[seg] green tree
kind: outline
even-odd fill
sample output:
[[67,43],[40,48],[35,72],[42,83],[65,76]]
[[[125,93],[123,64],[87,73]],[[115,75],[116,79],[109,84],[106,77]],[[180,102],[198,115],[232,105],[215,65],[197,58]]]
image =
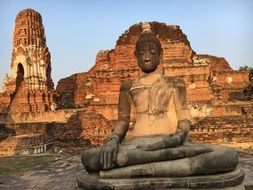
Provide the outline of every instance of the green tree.
[[242,71],[249,71],[253,69],[253,68],[246,65],[244,66],[239,67],[239,70]]

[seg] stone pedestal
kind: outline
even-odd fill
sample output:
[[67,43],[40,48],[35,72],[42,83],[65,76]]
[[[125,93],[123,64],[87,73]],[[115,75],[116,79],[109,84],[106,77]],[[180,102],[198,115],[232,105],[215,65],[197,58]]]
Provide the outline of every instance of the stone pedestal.
[[237,169],[231,172],[213,175],[192,176],[188,177],[152,177],[142,178],[120,179],[105,179],[101,178],[97,173],[92,174],[88,174],[86,171],[82,171],[81,173],[77,175],[77,182],[80,187],[86,190],[147,190],[161,190],[178,189],[182,190],[191,189],[209,189],[216,190],[220,189],[225,190],[223,189],[230,190],[244,190],[244,186],[242,184],[244,177],[244,173],[241,169]]

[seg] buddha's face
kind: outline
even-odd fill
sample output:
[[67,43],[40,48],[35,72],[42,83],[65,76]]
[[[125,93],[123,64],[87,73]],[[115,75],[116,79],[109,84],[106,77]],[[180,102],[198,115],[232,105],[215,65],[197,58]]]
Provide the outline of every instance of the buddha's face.
[[160,53],[157,46],[154,42],[144,42],[142,43],[141,43],[138,49],[136,49],[135,55],[137,59],[139,67],[141,68],[143,72],[148,73],[150,73],[156,70],[159,64],[160,60]]

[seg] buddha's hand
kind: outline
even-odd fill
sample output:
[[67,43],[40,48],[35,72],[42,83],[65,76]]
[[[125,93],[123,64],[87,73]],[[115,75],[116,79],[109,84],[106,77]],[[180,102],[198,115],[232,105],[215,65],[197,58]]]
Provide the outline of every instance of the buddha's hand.
[[186,131],[178,130],[176,134],[172,134],[163,136],[162,140],[161,141],[150,144],[145,144],[137,146],[138,149],[146,150],[147,151],[151,151],[160,149],[169,148],[173,148],[181,145],[184,141],[187,136],[188,133]]
[[146,144],[138,145],[137,148],[140,149],[147,151],[151,151],[167,148],[174,147],[176,147],[172,145],[175,143],[175,139],[176,140],[174,135],[169,135],[162,137],[160,140],[160,141],[149,144]]
[[157,142],[150,144],[145,144],[139,145],[138,144],[137,149],[146,150],[144,151],[149,151],[156,150],[164,148],[164,143],[162,140],[161,142]]
[[105,144],[102,148],[102,152],[100,162],[102,166],[102,168],[106,170],[112,168],[116,160],[118,150],[118,146],[119,142],[118,139],[114,138],[113,138]]

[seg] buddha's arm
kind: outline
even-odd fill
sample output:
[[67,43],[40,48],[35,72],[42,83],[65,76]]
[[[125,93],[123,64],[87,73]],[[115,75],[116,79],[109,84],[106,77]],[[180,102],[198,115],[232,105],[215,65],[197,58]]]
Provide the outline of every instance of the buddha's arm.
[[170,136],[166,136],[164,137],[164,141],[165,147],[176,147],[183,144],[183,143],[188,135],[188,130],[189,132],[188,128],[190,128],[190,124],[191,125],[189,120],[182,120],[178,122],[178,126],[175,134],[174,134]]
[[113,134],[111,140],[106,143],[102,148],[101,156],[100,161],[101,164],[103,169],[109,169],[113,167],[114,163],[116,160],[118,149],[118,144],[123,141],[129,126],[130,118],[131,101],[129,93],[129,89],[131,88],[131,83],[132,82],[128,81],[122,84],[120,90],[119,98],[118,111],[118,121],[114,129]]
[[189,128],[190,124],[189,120],[182,120],[178,122],[178,127],[175,134],[167,135],[163,136],[163,140],[154,144],[145,146],[147,145],[140,146],[138,147],[144,150],[156,150],[166,148],[171,148],[176,147],[183,144],[183,143],[188,135],[188,130],[185,130],[185,127]]
[[190,115],[188,106],[187,101],[187,95],[185,85],[183,80],[179,78],[175,80],[175,89],[173,97],[177,115],[178,124],[176,132],[172,137],[167,137],[169,138],[165,139],[165,143],[166,141],[170,147],[175,147],[180,145],[183,143],[187,136],[191,125],[190,119]]
[[173,95],[176,110],[178,123],[177,129],[175,134],[170,138],[164,140],[171,142],[168,144],[172,147],[178,146],[182,144],[187,136],[191,125],[190,119],[190,115],[186,97],[187,95],[185,85],[183,80],[181,79],[177,79],[175,82],[175,88],[174,97]]
[[122,142],[128,130],[130,121],[131,103],[131,98],[129,92],[130,89],[132,84],[131,81],[126,81],[121,85],[119,97],[118,108],[118,121],[114,129],[113,133],[112,138],[117,138],[119,142]]

